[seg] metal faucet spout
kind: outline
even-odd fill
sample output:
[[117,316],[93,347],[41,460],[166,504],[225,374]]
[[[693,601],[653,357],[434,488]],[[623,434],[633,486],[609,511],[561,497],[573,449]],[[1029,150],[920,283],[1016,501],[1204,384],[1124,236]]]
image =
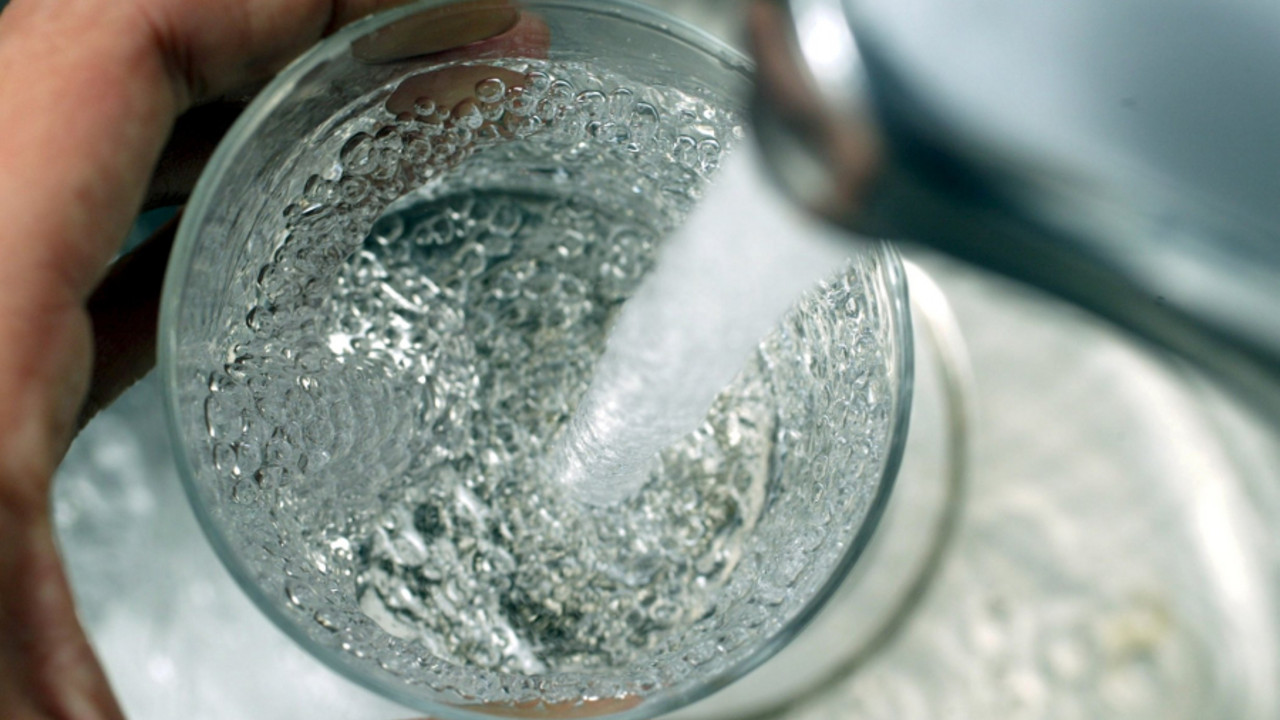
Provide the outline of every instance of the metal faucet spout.
[[750,38],[758,66],[755,112],[758,139],[780,187],[798,202],[855,233],[924,244],[1060,296],[1182,356],[1221,379],[1270,420],[1280,424],[1280,230],[1259,219],[1233,214],[1154,178],[1140,187],[1118,187],[966,131],[937,110],[910,75],[892,62],[870,33],[859,33],[847,0],[791,0],[756,4],[750,14]]

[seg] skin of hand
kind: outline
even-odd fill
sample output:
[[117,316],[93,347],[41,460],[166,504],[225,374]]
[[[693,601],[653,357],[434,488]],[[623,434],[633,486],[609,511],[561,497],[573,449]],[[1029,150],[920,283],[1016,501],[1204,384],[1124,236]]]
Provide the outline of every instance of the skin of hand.
[[[111,261],[140,208],[181,201],[215,142],[239,112],[244,97],[304,49],[341,26],[396,0],[16,0],[0,14],[0,227],[0,713],[9,720],[117,720],[123,717],[79,624],[55,544],[49,512],[50,479],[80,423],[151,366],[153,360],[155,309],[168,247],[157,242],[111,266]],[[403,32],[364,48],[369,53],[437,52],[490,38],[513,27],[516,13],[505,0],[473,0],[491,10],[489,24],[442,24],[436,33],[419,23],[408,42]]]

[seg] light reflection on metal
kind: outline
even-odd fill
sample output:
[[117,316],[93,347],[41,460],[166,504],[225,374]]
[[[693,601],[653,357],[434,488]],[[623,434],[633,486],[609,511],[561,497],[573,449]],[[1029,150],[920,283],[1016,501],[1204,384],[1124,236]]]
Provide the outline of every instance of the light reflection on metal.
[[[1126,183],[1036,156],[997,137],[974,135],[941,108],[914,72],[890,55],[880,37],[855,24],[849,6],[840,0],[762,0],[752,9],[752,36],[759,69],[756,109],[758,136],[782,189],[802,204],[856,233],[923,243],[1056,294],[1201,365],[1275,423],[1280,423],[1280,298],[1275,279],[1280,271],[1280,229],[1223,210],[1197,195],[1152,174]],[[1233,138],[1198,138],[1228,147]]]

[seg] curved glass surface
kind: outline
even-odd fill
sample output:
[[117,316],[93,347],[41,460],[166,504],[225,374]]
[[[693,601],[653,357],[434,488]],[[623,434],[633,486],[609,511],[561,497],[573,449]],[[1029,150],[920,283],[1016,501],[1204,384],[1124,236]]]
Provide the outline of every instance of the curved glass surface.
[[722,394],[701,429],[663,453],[650,483],[627,504],[590,509],[528,481],[540,448],[561,428],[603,347],[610,321],[719,168],[719,157],[743,136],[749,67],[739,55],[698,31],[638,5],[584,2],[421,2],[356,23],[328,39],[286,69],[248,109],[215,154],[184,216],[167,275],[161,314],[160,359],[181,474],[202,526],[232,574],[271,619],[322,661],[373,690],[436,716],[651,717],[704,696],[755,667],[802,630],[852,567],[882,514],[902,452],[911,387],[911,342],[902,265],[891,247],[873,242],[856,248],[848,268],[805,299]]

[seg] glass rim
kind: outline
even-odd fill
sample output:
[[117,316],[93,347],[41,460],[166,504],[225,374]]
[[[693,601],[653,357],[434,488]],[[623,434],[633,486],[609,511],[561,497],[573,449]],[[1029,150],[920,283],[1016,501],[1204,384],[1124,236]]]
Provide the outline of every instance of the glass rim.
[[[176,464],[184,491],[208,542],[237,585],[279,630],[325,666],[359,686],[406,707],[438,716],[442,720],[474,720],[504,716],[473,706],[454,705],[413,692],[392,678],[372,673],[345,660],[340,653],[311,639],[260,585],[225,536],[225,529],[212,517],[201,498],[193,464],[181,429],[177,369],[178,319],[198,237],[199,222],[210,212],[212,197],[230,171],[241,148],[270,114],[314,68],[347,52],[354,40],[429,9],[465,4],[466,0],[418,0],[355,20],[317,43],[280,71],[249,104],[218,145],[196,185],[179,224],[163,282],[158,328],[157,363],[164,393],[164,409],[170,437],[177,447]],[[868,544],[889,500],[905,447],[913,387],[913,350],[905,268],[896,250],[885,241],[869,241],[864,251],[876,257],[891,306],[887,308],[895,350],[889,373],[899,378],[883,471],[866,514],[828,578],[775,633],[746,656],[694,686],[674,692],[653,692],[632,708],[584,717],[605,717],[614,720],[639,720],[668,713],[704,698],[742,678],[778,652],[825,607]],[[751,60],[722,40],[684,20],[634,0],[516,0],[518,10],[545,8],[617,18],[623,22],[647,27],[749,75],[753,68]],[[477,669],[498,677],[505,673]]]

